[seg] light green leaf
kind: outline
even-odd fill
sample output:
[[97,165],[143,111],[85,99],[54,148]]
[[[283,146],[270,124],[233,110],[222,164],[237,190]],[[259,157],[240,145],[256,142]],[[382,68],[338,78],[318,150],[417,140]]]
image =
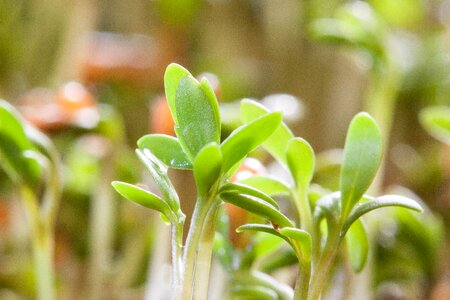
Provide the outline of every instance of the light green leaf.
[[280,113],[270,113],[259,118],[247,124],[241,126],[232,132],[230,136],[222,143],[221,148],[224,160],[224,172],[227,172],[234,165],[245,157],[248,153],[256,148],[270,137],[280,124],[282,117]]
[[311,259],[312,247],[312,239],[310,234],[306,231],[297,228],[289,227],[285,227],[280,229],[280,234],[294,240],[294,243],[300,246],[302,258],[303,257],[308,263]]
[[180,80],[185,77],[191,76],[190,72],[178,64],[172,63],[166,69],[164,77],[164,84],[166,97],[175,123],[176,125],[178,122],[176,112],[176,98],[177,90]]
[[290,193],[290,188],[288,184],[279,179],[275,177],[262,175],[256,175],[258,176],[253,176],[239,181],[239,183],[247,185],[257,189],[265,193],[270,196],[287,195]]
[[182,147],[189,158],[193,161],[201,149],[206,145],[212,142],[220,143],[220,121],[218,118],[218,112],[217,103],[212,104],[212,100],[203,90],[197,80],[190,76],[182,78],[178,85],[176,96],[176,108],[177,122],[175,126],[175,131]]
[[258,198],[266,202],[274,207],[274,208],[278,210],[280,209],[278,203],[269,196],[263,192],[259,191],[259,190],[247,185],[229,182],[229,183],[224,184],[221,188],[220,192],[233,192]]
[[36,149],[25,133],[21,118],[13,106],[4,100],[0,100],[0,149],[2,164],[3,167],[12,180],[17,181],[21,181],[29,185],[35,185],[39,180],[40,174],[41,172],[39,163],[33,156],[27,155],[27,153],[34,152]]
[[345,237],[347,245],[348,256],[351,262],[354,271],[359,272],[363,269],[367,260],[369,248],[369,243],[367,235],[361,220],[356,220],[353,224],[349,229]]
[[271,205],[264,201],[255,197],[244,195],[239,194],[231,192],[224,192],[220,194],[221,199],[225,202],[233,204],[246,210],[257,215],[261,216],[282,227],[290,226],[293,227],[293,223],[284,215],[278,210]]
[[253,285],[236,285],[238,286],[233,286],[231,291],[234,299],[239,300],[237,299],[248,300],[275,300],[279,299],[278,294],[273,290],[263,286]]
[[278,237],[285,240],[286,241],[290,244],[291,243],[289,239],[285,236],[281,235],[280,232],[275,229],[272,225],[262,224],[246,224],[237,228],[236,231],[239,233],[245,231],[251,231],[262,232],[270,234]]
[[450,146],[450,107],[444,106],[433,106],[422,110],[420,114],[420,120],[423,127],[434,137],[444,143]]
[[202,89],[206,96],[212,109],[214,116],[215,121],[216,119],[216,125],[218,129],[219,127],[219,136],[220,134],[221,122],[220,117],[220,113],[219,108],[218,101],[213,89],[210,84],[207,78],[202,78],[200,82],[200,88]]
[[[294,137],[290,129],[283,123],[282,123],[268,139],[264,143],[265,149],[279,161],[286,165],[286,157],[285,152],[286,146],[289,140]],[[262,105],[255,101],[247,99],[241,101],[241,118],[244,123],[248,123],[266,114],[270,113],[270,111]]]
[[304,193],[306,193],[312,179],[314,171],[315,163],[314,151],[307,141],[301,138],[292,138],[288,143],[286,153],[287,161],[289,169],[293,177],[295,182],[298,189]]
[[210,143],[201,150],[200,151],[195,159],[194,166],[194,176],[196,183],[198,195],[203,195],[207,194],[210,189],[220,177],[221,173],[222,163],[222,155],[219,148],[218,144],[214,143]]
[[147,149],[151,152],[162,162],[167,166],[176,169],[188,170],[192,169],[192,165],[181,147],[179,141],[175,138],[171,136],[162,134],[153,134],[149,135],[146,135],[140,138],[137,143],[140,150]]
[[168,204],[173,212],[180,212],[180,205],[178,196],[167,174],[167,168],[147,149],[142,150],[137,149],[136,152],[138,156],[142,163],[146,166],[150,173],[156,184],[159,188],[165,200]]
[[344,224],[344,225],[341,231],[341,235],[345,234],[346,230],[358,219],[365,214],[373,210],[384,207],[394,206],[407,208],[419,212],[423,212],[422,207],[415,201],[409,198],[403,196],[395,195],[387,195],[379,197],[370,200],[355,207]]
[[359,113],[353,119],[349,127],[346,139],[344,151],[344,158],[340,176],[340,183],[342,215],[347,216],[351,209],[359,200],[367,190],[372,182],[375,176],[381,161],[382,153],[382,139],[380,131],[376,123],[370,115],[366,113]]
[[123,182],[117,181],[113,181],[112,184],[116,191],[125,198],[142,206],[158,211],[162,214],[168,219],[171,220],[172,213],[170,208],[167,203],[156,195],[137,186]]

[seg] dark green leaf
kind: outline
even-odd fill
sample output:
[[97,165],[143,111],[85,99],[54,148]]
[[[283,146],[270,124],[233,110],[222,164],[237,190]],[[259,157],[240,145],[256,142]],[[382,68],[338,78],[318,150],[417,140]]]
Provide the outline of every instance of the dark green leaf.
[[282,117],[280,113],[270,113],[259,118],[234,130],[228,138],[222,143],[221,148],[224,160],[224,172],[226,172],[249,153],[269,138],[278,127],[280,125]]
[[313,150],[311,146],[304,139],[300,138],[292,138],[288,143],[286,153],[287,161],[289,169],[293,177],[295,182],[298,189],[304,193],[306,193],[312,179],[314,171],[315,159]]
[[188,170],[192,169],[192,165],[180,145],[177,139],[171,136],[166,135],[162,134],[153,134],[149,135],[146,135],[140,138],[137,143],[140,150],[147,149],[151,152],[162,162],[167,166],[176,169]]
[[303,259],[305,259],[308,263],[311,259],[312,245],[312,240],[311,235],[307,232],[303,230],[297,228],[289,227],[285,227],[280,229],[280,234],[287,237],[292,239],[294,243],[300,246],[302,254]]
[[210,95],[206,95],[204,91],[205,86],[201,86],[196,79],[190,76],[182,78],[178,85],[176,96],[176,111],[177,119],[175,131],[182,147],[192,162],[201,149],[206,145],[212,142],[220,143],[220,121],[218,118],[218,112],[217,103],[213,104]]
[[[286,146],[289,140],[294,137],[290,129],[283,123],[282,123],[268,139],[264,143],[265,149],[279,161],[286,164],[286,157],[285,152]],[[260,117],[269,113],[270,111],[262,105],[252,100],[246,99],[241,102],[241,118],[244,123],[248,123]]]
[[380,131],[376,123],[371,116],[366,113],[359,113],[353,119],[349,127],[346,139],[344,151],[344,160],[341,170],[340,183],[342,215],[346,216],[367,190],[372,182],[375,176],[381,161],[382,153],[382,140]]
[[379,208],[391,206],[395,206],[407,208],[418,212],[422,212],[423,210],[419,204],[415,201],[409,198],[403,196],[395,195],[387,195],[379,197],[370,200],[355,207],[349,216],[344,225],[341,231],[341,235],[345,234],[346,230],[358,219],[365,214],[371,211]]
[[158,211],[171,221],[172,214],[170,208],[166,202],[154,194],[139,187],[134,185],[123,182],[115,181],[112,184],[116,191],[125,198],[142,206]]
[[429,107],[421,111],[420,118],[423,127],[434,137],[444,143],[450,146],[450,107],[442,106],[432,106],[434,107]]
[[345,237],[347,245],[348,256],[351,262],[354,271],[359,272],[363,269],[366,262],[368,256],[369,246],[368,237],[361,220],[357,220],[349,229]]
[[191,75],[190,72],[178,64],[172,63],[166,69],[164,77],[165,94],[174,120],[177,125],[176,106],[176,98],[177,90],[180,80],[183,78]]
[[278,210],[279,210],[279,205],[269,196],[263,192],[259,191],[259,190],[247,185],[235,183],[230,183],[230,182],[223,185],[220,192],[235,192],[241,194],[255,197],[260,199],[266,202],[271,205]]
[[194,175],[197,187],[197,191],[199,195],[205,195],[220,177],[221,173],[222,163],[222,155],[219,148],[218,144],[214,143],[210,143],[201,150],[200,151],[195,159],[194,166]]
[[278,210],[271,205],[266,202],[259,199],[255,197],[243,195],[231,192],[225,192],[220,194],[221,199],[226,202],[233,204],[246,210],[250,212],[263,217],[282,227],[290,226],[294,226],[292,222]]
[[256,176],[253,176],[239,181],[239,183],[247,185],[257,189],[265,193],[270,196],[287,195],[290,193],[290,188],[288,184],[275,177],[269,176],[260,175]]

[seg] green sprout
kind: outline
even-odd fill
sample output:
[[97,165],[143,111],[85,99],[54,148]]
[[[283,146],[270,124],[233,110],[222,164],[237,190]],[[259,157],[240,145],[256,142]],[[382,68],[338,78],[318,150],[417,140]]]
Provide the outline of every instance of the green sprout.
[[[247,224],[239,227],[237,231],[254,231],[267,233],[282,239],[291,247],[298,262],[299,271],[293,299],[318,300],[324,288],[342,242],[346,241],[354,270],[359,271],[363,268],[368,254],[368,241],[361,217],[372,210],[388,206],[400,206],[421,212],[422,208],[414,201],[406,197],[391,195],[373,197],[365,194],[374,179],[380,164],[382,155],[382,136],[376,123],[368,113],[358,113],[351,122],[346,139],[339,191],[324,196],[315,203],[310,202],[309,196],[315,165],[315,155],[313,149],[305,140],[295,137],[287,126],[283,123],[281,113],[271,112],[255,101],[245,100],[241,102],[241,114],[244,124],[232,132],[225,140],[221,141],[221,124],[217,100],[207,80],[197,81],[187,70],[176,64],[170,64],[166,71],[165,78],[166,97],[175,123],[176,138],[160,134],[143,136],[138,142],[137,155],[150,172],[161,193],[161,197],[137,186],[122,182],[113,181],[113,186],[122,196],[142,206],[156,210],[172,225],[172,299],[207,299],[209,274],[219,206],[224,202],[236,205],[259,217],[264,222]],[[230,182],[231,177],[247,155],[261,145],[282,165],[289,171],[293,180],[292,186],[275,177],[265,176],[252,177],[242,182]],[[169,168],[193,171],[197,190],[197,198],[185,244],[183,243],[185,215],[181,210],[179,198],[167,174]],[[241,282],[248,282],[233,287],[233,293],[247,299],[278,299],[279,294],[267,283],[270,279],[245,275]],[[290,195],[297,211],[296,222],[282,212],[279,204],[271,196],[278,193]]]

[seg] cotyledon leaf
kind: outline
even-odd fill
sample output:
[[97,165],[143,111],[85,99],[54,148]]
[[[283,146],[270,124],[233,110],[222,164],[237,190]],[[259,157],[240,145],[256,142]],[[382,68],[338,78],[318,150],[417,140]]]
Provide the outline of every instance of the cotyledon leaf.
[[270,196],[287,195],[290,193],[290,188],[288,184],[278,178],[266,175],[258,175],[254,176],[237,181],[240,183],[247,185],[257,189],[265,193]]
[[156,195],[137,186],[127,183],[118,181],[114,181],[112,184],[116,191],[125,198],[142,206],[158,211],[170,220],[173,220],[171,210],[167,203]]
[[293,223],[284,215],[278,210],[271,205],[262,200],[255,197],[240,194],[231,192],[224,192],[219,195],[223,201],[233,204],[246,210],[257,215],[261,216],[282,227],[287,227],[285,226],[294,227]]
[[374,119],[368,113],[359,113],[352,120],[348,130],[344,150],[344,158],[340,175],[340,185],[342,214],[346,216],[367,190],[372,182],[375,176],[381,161],[382,153],[382,139],[380,131]]
[[166,98],[168,102],[175,124],[178,124],[176,113],[176,104],[175,100],[177,92],[178,85],[181,79],[187,76],[191,76],[190,72],[181,66],[175,63],[171,63],[166,69],[164,77],[164,83]]
[[368,257],[369,245],[368,237],[361,220],[356,220],[351,226],[347,232],[345,238],[347,245],[348,256],[351,262],[352,267],[355,272],[359,272],[363,269]]
[[241,126],[232,132],[228,138],[221,144],[221,148],[224,161],[224,172],[226,172],[249,153],[269,138],[278,127],[280,125],[282,117],[280,113],[270,113],[259,118],[247,124]]
[[222,155],[218,144],[213,142],[205,146],[198,154],[194,162],[194,176],[196,183],[198,195],[205,195],[219,178],[220,178],[222,165]]
[[184,152],[178,140],[174,137],[168,135],[160,134],[150,134],[142,137],[137,141],[138,147],[142,150],[147,149],[151,152],[162,162],[167,166],[171,168],[177,169],[188,170],[192,169],[192,164]]
[[[283,123],[282,123],[269,138],[265,141],[263,145],[267,150],[270,153],[279,161],[286,164],[286,156],[285,154],[286,146],[289,140],[294,137],[290,129]],[[248,123],[266,114],[270,113],[270,111],[258,102],[249,99],[245,99],[241,101],[241,118],[244,123]]]

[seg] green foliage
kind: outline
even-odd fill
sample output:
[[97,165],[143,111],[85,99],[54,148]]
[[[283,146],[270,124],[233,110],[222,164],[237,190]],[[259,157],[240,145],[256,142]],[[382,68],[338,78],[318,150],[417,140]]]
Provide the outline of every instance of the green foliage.
[[313,150],[311,146],[304,140],[300,138],[294,138],[289,141],[287,147],[287,160],[289,169],[294,179],[297,189],[303,193],[306,193],[311,182],[313,176],[315,164],[315,159]]
[[219,178],[221,174],[222,162],[222,155],[219,146],[214,142],[205,146],[199,153],[196,158],[194,162],[194,175],[197,187],[198,194],[203,196],[203,195],[207,194],[210,189]]
[[156,195],[137,186],[122,182],[114,181],[112,184],[116,191],[125,198],[147,208],[153,209],[160,212],[170,220],[174,218],[171,217],[171,210],[168,204],[163,200]]
[[[220,260],[231,277],[231,295],[237,298],[254,299],[290,299],[291,289],[282,291],[271,278],[257,276],[250,271],[255,261],[279,248],[280,242],[284,240],[292,249],[288,252],[298,260],[300,278],[310,278],[310,282],[300,282],[296,288],[295,297],[318,299],[330,270],[322,269],[324,263],[328,268],[338,256],[339,245],[346,239],[349,260],[357,273],[362,270],[367,259],[369,242],[360,218],[369,211],[386,206],[400,206],[421,212],[421,207],[414,201],[404,197],[390,195],[373,198],[365,194],[374,179],[381,160],[382,151],[380,130],[372,117],[366,113],[360,113],[353,118],[348,130],[339,178],[339,192],[328,193],[327,189],[312,184],[316,167],[315,154],[309,143],[300,138],[296,138],[282,120],[282,115],[277,112],[271,112],[255,101],[245,100],[241,102],[241,117],[244,123],[234,131],[220,144],[221,128],[217,100],[211,87],[205,79],[198,82],[187,70],[173,63],[166,69],[165,80],[166,97],[175,122],[176,138],[164,135],[146,135],[138,141],[137,155],[149,171],[162,194],[161,198],[136,186],[116,181],[112,184],[122,196],[136,203],[158,211],[172,223],[176,233],[172,245],[176,250],[182,247],[182,231],[184,219],[177,194],[167,174],[168,168],[193,170],[198,196],[182,258],[172,258],[177,262],[183,261],[184,266],[183,293],[188,299],[200,291],[192,291],[192,283],[198,289],[206,283],[197,281],[196,274],[207,270],[196,270],[195,264],[207,264],[197,254],[212,250],[215,235],[214,248]],[[236,183],[228,181],[248,154],[262,145],[279,162],[287,168],[294,182],[293,187],[274,176],[256,175]],[[240,251],[234,249],[228,235],[227,218],[220,212],[219,232],[214,235],[210,217],[215,215],[222,202],[230,203],[260,218],[251,217],[259,224],[244,224],[237,228],[236,232],[249,231],[254,232],[252,245]],[[300,217],[299,228],[282,212],[280,206],[271,196],[291,197]],[[349,10],[345,20],[354,32],[360,22],[369,22],[362,30],[375,32],[376,21],[364,20]],[[258,239],[263,234],[271,235],[265,243]],[[338,163],[333,162],[333,177],[337,175],[335,166],[340,166],[340,158]],[[260,248],[266,246],[271,243],[269,250]],[[173,272],[180,272],[181,268],[175,268]],[[198,251],[200,240],[202,249]]]
[[[265,149],[270,153],[277,159],[282,162],[286,164],[286,157],[285,152],[286,146],[289,140],[294,137],[290,129],[283,123],[275,131],[270,138],[268,138],[264,144]],[[268,109],[253,100],[246,99],[241,101],[241,118],[244,123],[248,123],[271,112]]]
[[233,204],[246,210],[250,212],[265,218],[269,220],[273,223],[278,225],[282,227],[289,226],[291,227],[295,225],[283,214],[277,209],[262,199],[246,195],[230,192],[222,192],[220,195],[221,199],[225,202]]
[[5,101],[0,101],[0,149],[2,162],[2,166],[8,174],[14,181],[32,186],[36,185],[39,180],[41,172],[41,168],[38,162],[39,154],[36,148],[27,136],[23,122],[17,112],[10,104]]
[[352,267],[355,272],[360,272],[364,267],[367,260],[369,249],[369,243],[366,231],[361,220],[356,220],[351,226],[347,232],[345,237],[347,249],[348,256],[350,260]]
[[241,183],[255,188],[265,193],[270,196],[274,196],[287,195],[290,193],[290,188],[287,183],[282,180],[272,176],[258,175],[260,176],[254,176],[238,181]]
[[384,207],[393,206],[408,208],[408,209],[419,212],[423,212],[423,210],[419,204],[415,201],[409,198],[403,196],[395,195],[385,195],[374,199],[370,199],[370,200],[355,207],[347,219],[342,229],[341,234],[345,234],[346,230],[357,220],[362,216],[367,213],[373,210]]
[[270,113],[256,119],[248,124],[243,125],[232,132],[230,136],[222,143],[221,148],[224,160],[224,171],[227,171],[246,156],[250,152],[267,140],[271,136],[281,123],[281,113]]
[[353,118],[349,127],[345,143],[343,164],[341,170],[340,180],[341,202],[342,212],[343,216],[347,216],[351,209],[359,200],[367,190],[372,182],[375,176],[381,161],[382,153],[382,140],[380,131],[377,125],[371,116],[366,113],[360,113]]
[[193,165],[186,155],[177,139],[171,136],[160,134],[152,134],[150,135],[146,135],[139,139],[137,143],[140,150],[148,149],[156,157],[167,166],[174,169],[191,170]]
[[422,110],[420,114],[420,120],[423,126],[428,132],[430,134],[437,139],[442,142],[450,146],[450,107],[442,106],[433,106]]

